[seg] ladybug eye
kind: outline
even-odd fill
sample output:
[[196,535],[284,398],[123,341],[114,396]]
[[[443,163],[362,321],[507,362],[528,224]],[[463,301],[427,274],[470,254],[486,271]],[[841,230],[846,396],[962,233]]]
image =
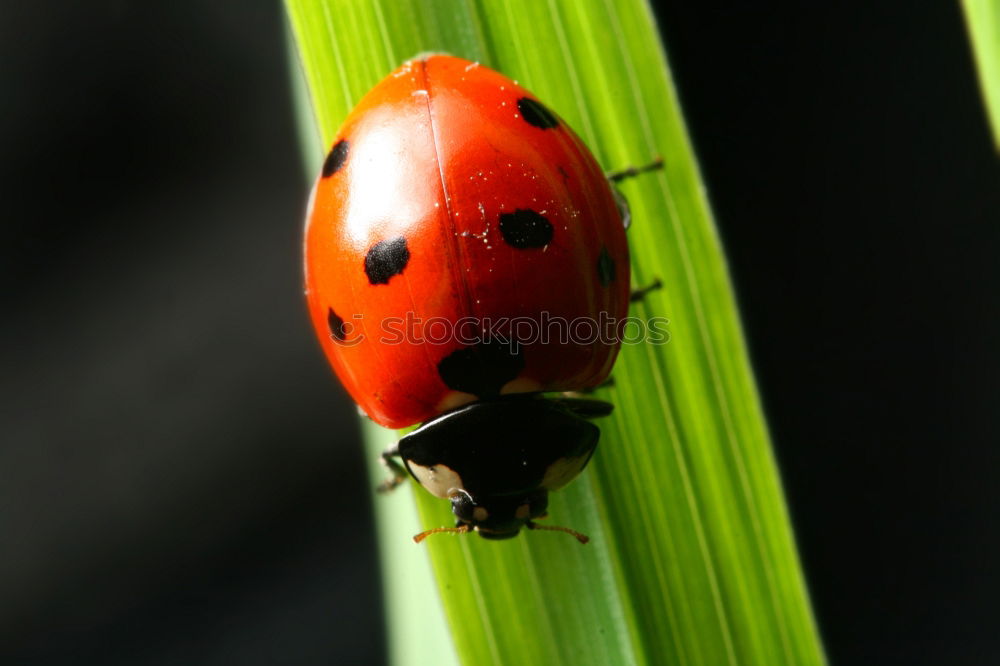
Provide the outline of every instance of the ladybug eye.
[[480,519],[476,517],[477,510],[484,512],[486,510],[476,506],[472,498],[467,491],[460,489],[456,489],[450,497],[452,504],[452,509],[454,514],[459,520],[467,523],[471,523]]
[[488,510],[482,506],[478,506],[467,491],[457,488],[451,497],[453,512],[459,520],[468,523],[481,523],[487,521],[490,517]]

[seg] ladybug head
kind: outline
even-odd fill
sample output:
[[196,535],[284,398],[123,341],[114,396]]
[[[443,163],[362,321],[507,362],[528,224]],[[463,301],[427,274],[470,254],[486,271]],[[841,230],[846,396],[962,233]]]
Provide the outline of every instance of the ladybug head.
[[580,473],[592,455],[599,436],[598,429],[567,407],[567,401],[542,399],[536,396],[505,396],[470,404],[441,416],[401,439],[398,448],[407,470],[424,488],[436,496],[450,500],[458,526],[453,528],[437,528],[416,536],[418,542],[430,534],[441,532],[476,532],[485,539],[497,540],[515,537],[522,528],[556,530],[569,533],[585,543],[587,539],[572,530],[538,525],[533,521],[546,515],[549,491],[559,489]]
[[452,509],[460,525],[468,525],[483,538],[497,540],[510,538],[516,536],[522,527],[530,523],[532,519],[544,516],[548,500],[547,491],[542,488],[527,496],[488,496],[476,498],[464,490],[459,490],[451,497]]
[[516,537],[523,528],[565,532],[575,537],[581,544],[585,544],[590,540],[587,536],[567,527],[542,525],[535,523],[533,519],[546,517],[546,509],[548,497],[546,489],[540,489],[531,495],[510,497],[489,497],[478,503],[466,490],[456,490],[451,497],[453,511],[457,519],[457,526],[452,528],[442,527],[425,531],[415,536],[414,541],[419,543],[429,535],[444,532],[462,533],[475,531],[483,538],[491,540],[502,540]]

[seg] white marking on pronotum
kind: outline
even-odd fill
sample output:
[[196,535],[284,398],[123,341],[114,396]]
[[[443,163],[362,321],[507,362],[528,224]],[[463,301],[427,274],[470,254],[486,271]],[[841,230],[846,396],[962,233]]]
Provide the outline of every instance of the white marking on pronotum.
[[446,466],[439,464],[426,467],[407,461],[408,467],[423,487],[437,497],[446,499],[459,490],[463,488],[462,480],[458,474]]
[[551,491],[560,489],[568,483],[574,478],[579,475],[589,458],[589,453],[579,456],[562,458],[557,460],[550,465],[544,474],[541,486]]

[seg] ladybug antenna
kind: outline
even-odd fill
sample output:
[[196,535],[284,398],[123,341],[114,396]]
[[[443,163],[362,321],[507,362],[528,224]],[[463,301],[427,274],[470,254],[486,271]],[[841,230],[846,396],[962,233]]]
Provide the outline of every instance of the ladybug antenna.
[[529,529],[536,530],[543,530],[563,532],[571,535],[574,537],[583,545],[587,544],[591,540],[587,536],[568,527],[549,525],[542,525],[532,522],[527,522],[526,525]]
[[470,532],[472,528],[470,524],[464,524],[457,527],[440,527],[427,530],[418,534],[413,537],[413,541],[419,544],[426,538],[431,535],[439,533],[455,533],[460,534]]

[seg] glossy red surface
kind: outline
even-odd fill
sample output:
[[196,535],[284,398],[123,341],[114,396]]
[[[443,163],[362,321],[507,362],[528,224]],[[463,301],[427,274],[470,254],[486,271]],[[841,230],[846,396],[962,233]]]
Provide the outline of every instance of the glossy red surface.
[[[464,345],[458,339],[430,343],[449,323],[471,316],[478,323],[462,329],[467,335],[488,319],[524,317],[542,327],[547,320],[601,319],[601,313],[620,319],[626,316],[630,283],[628,253],[623,225],[605,175],[581,140],[561,120],[556,128],[540,128],[525,121],[517,100],[535,96],[503,75],[477,64],[449,56],[432,56],[403,64],[366,95],[346,120],[336,137],[349,143],[348,157],[337,173],[317,179],[306,231],[306,283],[310,314],[326,355],[353,398],[377,423],[398,428],[423,421],[476,397],[448,389],[438,372],[439,361]],[[576,344],[527,339],[530,325],[524,323],[524,369],[501,392],[569,390],[595,386],[608,376],[619,348],[615,343]],[[545,217],[552,226],[552,240],[542,247],[517,248],[506,242],[498,227],[501,214],[530,209]],[[366,253],[378,242],[405,237],[410,257],[402,271],[383,284],[372,284],[364,269]],[[596,268],[603,250],[614,261],[615,280],[604,286]],[[346,342],[330,336],[330,309],[345,321]],[[407,340],[398,341],[393,321],[414,320]]]

